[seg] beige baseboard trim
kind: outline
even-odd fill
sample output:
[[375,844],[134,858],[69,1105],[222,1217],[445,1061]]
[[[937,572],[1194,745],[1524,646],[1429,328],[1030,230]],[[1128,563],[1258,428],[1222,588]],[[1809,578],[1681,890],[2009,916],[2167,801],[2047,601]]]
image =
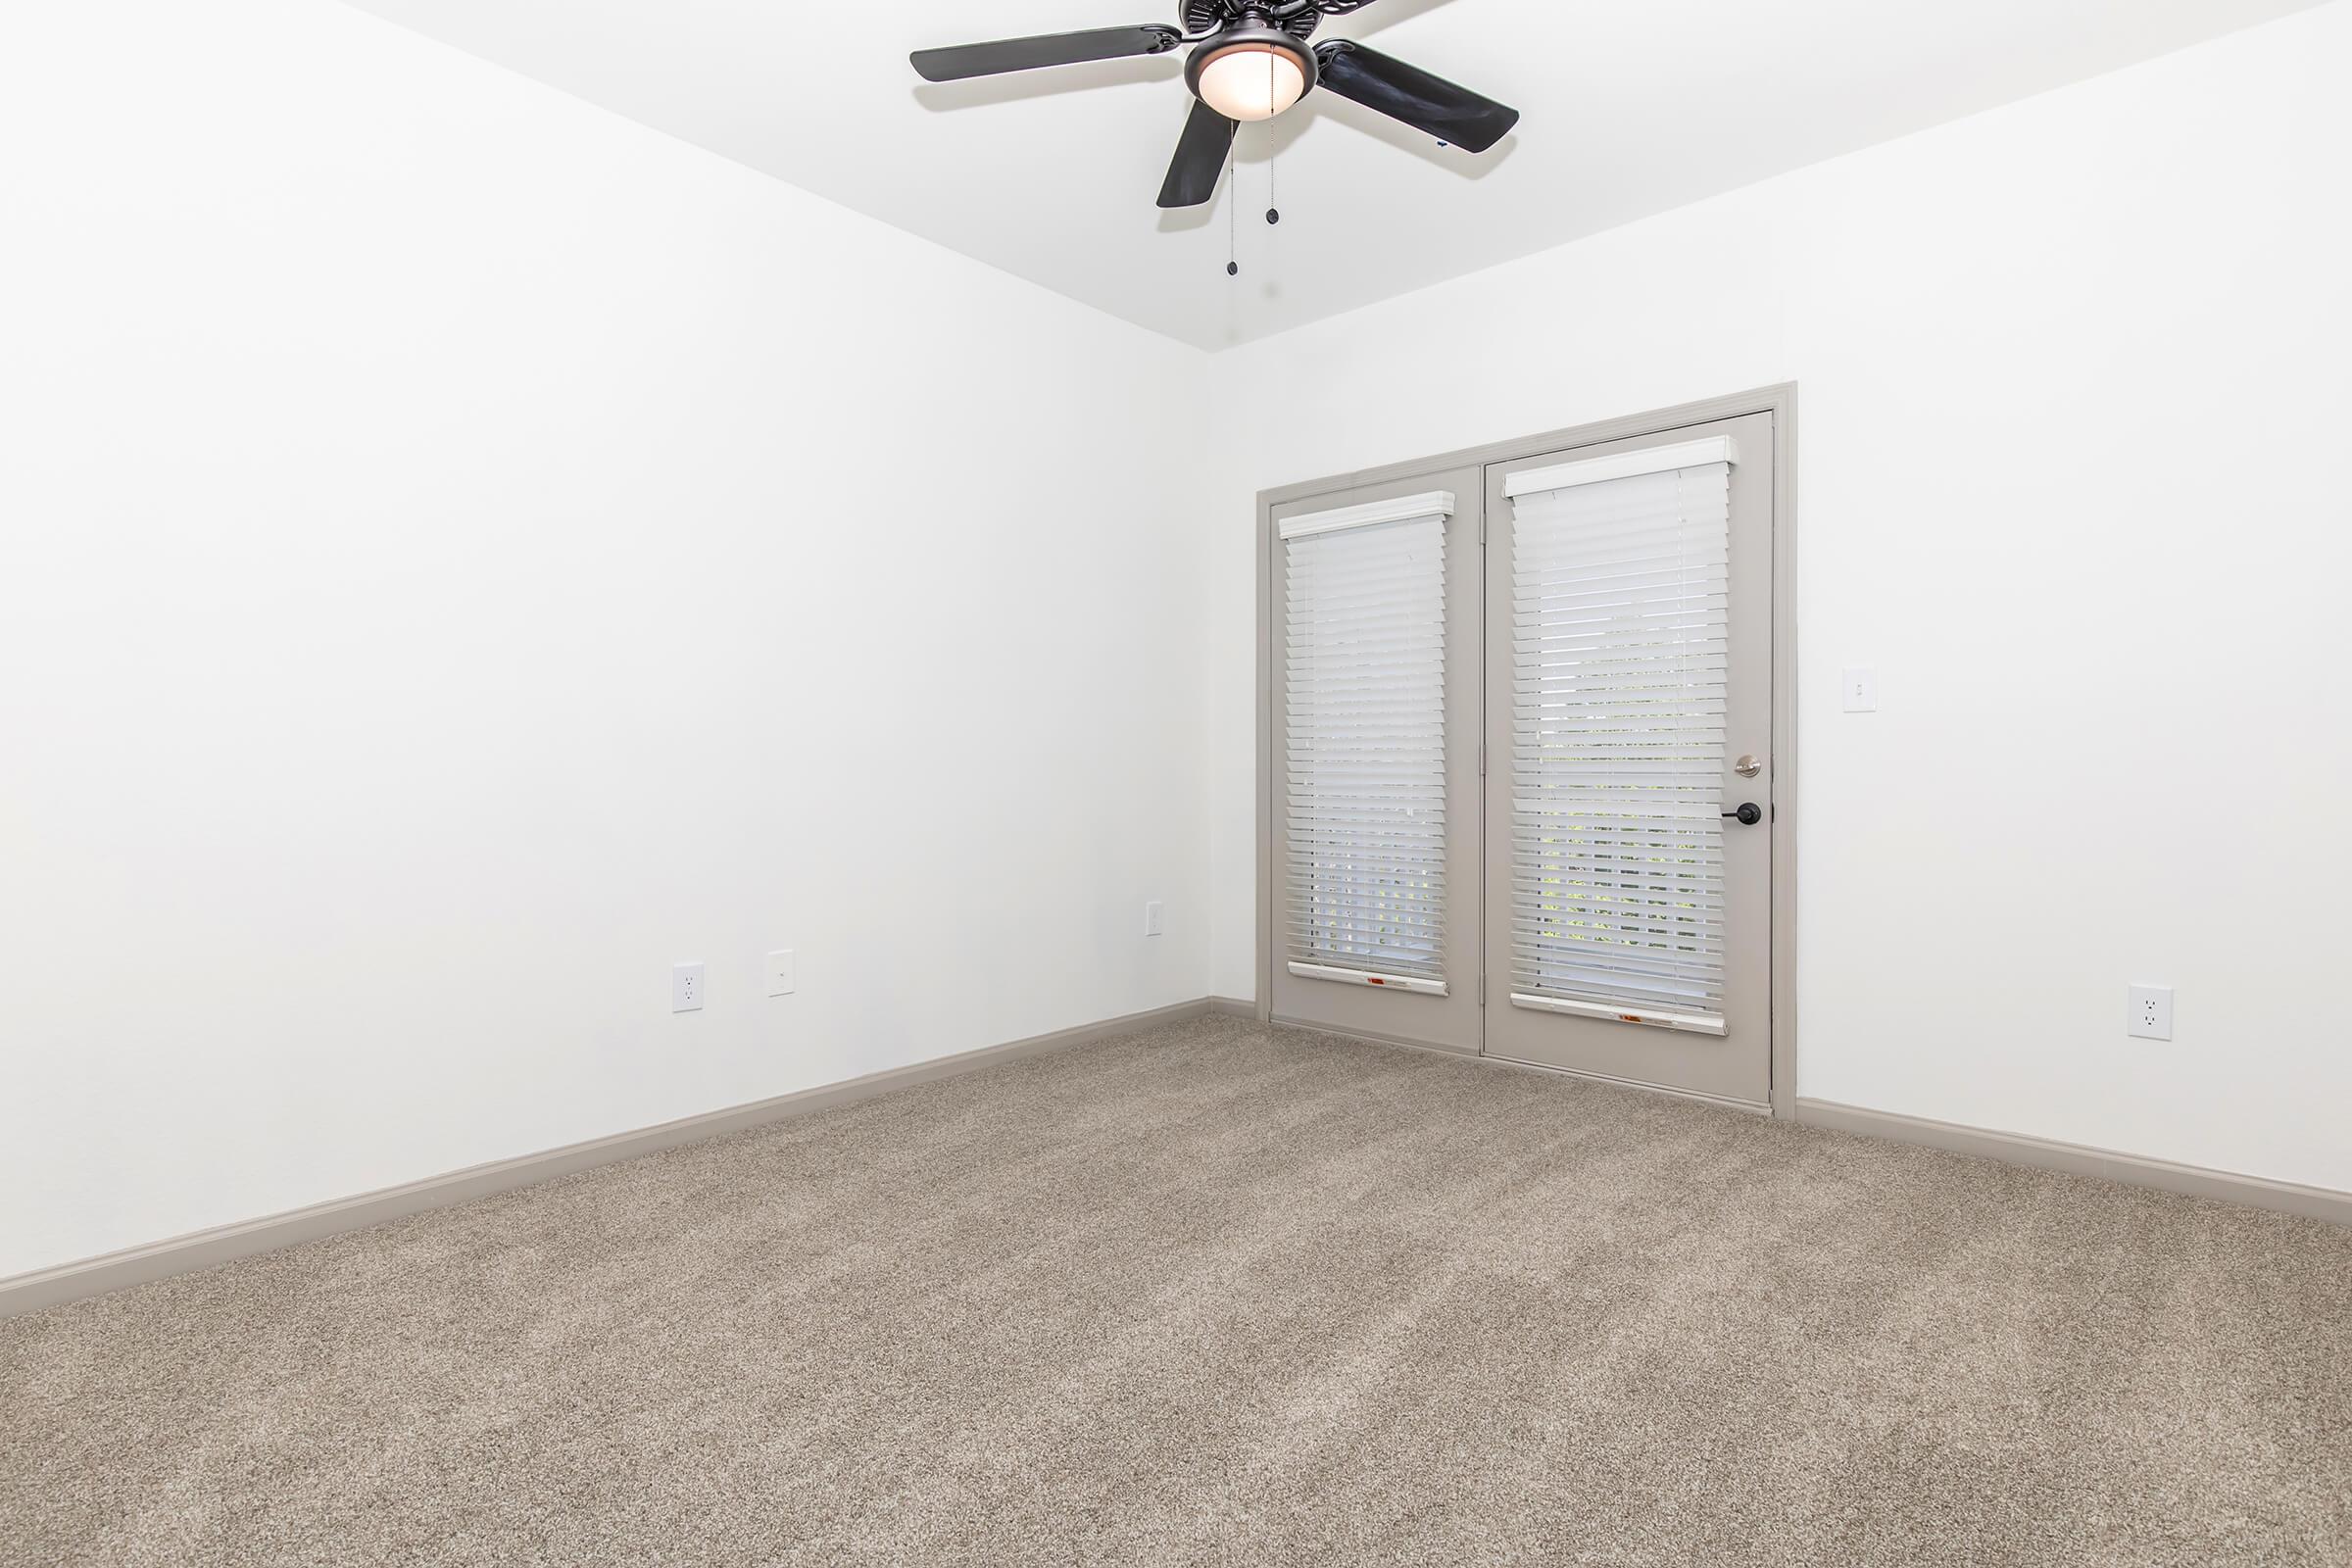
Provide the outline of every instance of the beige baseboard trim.
[[1800,1097],[1796,1102],[1796,1120],[1807,1125],[1918,1145],[2028,1166],[2101,1178],[2190,1196],[2217,1199],[2352,1227],[2352,1193],[2289,1183],[2022,1135],[1999,1132]]
[[980,1070],[1017,1059],[1204,1015],[1217,1004],[1201,999],[925,1061],[749,1103],[436,1176],[341,1200],[214,1228],[0,1280],[0,1317],[33,1311],[553,1179],[563,1175]]
[[1212,1014],[1255,1020],[1258,1014],[1257,1004],[1253,1001],[1212,996],[1207,1003],[1207,1010]]

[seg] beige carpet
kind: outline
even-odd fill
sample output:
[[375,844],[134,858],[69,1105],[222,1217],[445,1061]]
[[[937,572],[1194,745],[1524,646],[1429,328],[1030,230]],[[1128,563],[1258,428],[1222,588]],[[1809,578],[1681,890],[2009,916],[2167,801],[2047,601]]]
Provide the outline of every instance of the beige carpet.
[[2352,1232],[2290,1218],[1806,1130],[1540,1075],[1212,1020],[1037,1059],[0,1325],[0,1559],[9,1564],[1385,1563],[2256,1565],[2352,1563]]

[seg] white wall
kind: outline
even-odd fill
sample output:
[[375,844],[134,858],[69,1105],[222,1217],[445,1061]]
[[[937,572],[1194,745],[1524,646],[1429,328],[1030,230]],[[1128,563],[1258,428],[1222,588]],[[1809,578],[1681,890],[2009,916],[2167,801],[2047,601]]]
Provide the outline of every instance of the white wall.
[[[1800,382],[1801,1095],[2298,1181],[2352,1189],[2352,1055],[2332,995],[2352,953],[2352,721],[2342,651],[2352,550],[2345,460],[2352,424],[2344,161],[2352,145],[2352,4],[2337,4],[1220,356],[1219,380],[1280,396],[1284,419],[1233,421],[1214,569],[1215,989],[1247,997],[1254,988],[1251,494],[1254,490],[1781,381]],[[2178,1039],[2166,1046],[2124,1037],[2124,988],[2133,980],[2178,987]],[[1879,667],[1883,711],[1842,714],[1836,682],[1845,662]]]
[[[2341,180],[2352,0],[1210,360],[320,0],[143,1],[12,14],[0,63],[0,1275],[1162,1003],[1253,991],[1250,493],[1266,486],[1791,378],[1802,382],[1803,1094],[2296,1180],[2352,1188],[2351,1075],[2326,990],[2345,962],[2351,756],[2335,644],[2352,554],[2340,457],[2352,416]],[[1211,393],[1236,386],[1290,412],[1229,421],[1229,466],[1191,474]],[[2121,990],[2132,978],[2180,988],[2176,1044],[2127,1042]],[[710,1008],[667,1013],[667,964],[710,961]],[[1838,712],[1837,667],[1876,662],[1885,710]],[[800,995],[760,997],[759,956],[799,950]],[[1144,899],[1168,901],[1169,935],[1140,937]]]
[[[321,0],[14,8],[0,49],[0,1275],[1203,994],[1206,948],[1199,489],[1153,455],[1198,446],[1203,357],[497,70]],[[681,957],[710,962],[709,1008],[672,1017],[667,968]],[[797,948],[800,994],[764,999],[760,954]],[[1141,937],[1146,899],[1167,901],[1168,934]]]

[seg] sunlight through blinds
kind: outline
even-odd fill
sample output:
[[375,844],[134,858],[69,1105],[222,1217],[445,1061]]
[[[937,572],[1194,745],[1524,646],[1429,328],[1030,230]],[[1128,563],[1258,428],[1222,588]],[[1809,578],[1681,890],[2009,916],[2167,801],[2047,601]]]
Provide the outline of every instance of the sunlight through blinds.
[[1669,1013],[1690,1027],[1720,1034],[1725,983],[1723,778],[1728,666],[1729,442],[1720,440],[1606,458],[1513,477],[1512,895],[1512,1001],[1563,1011]]
[[1453,497],[1442,493],[1292,519],[1284,524],[1286,617],[1285,753],[1287,769],[1288,946],[1292,973],[1445,995],[1443,937],[1446,899],[1445,531]]

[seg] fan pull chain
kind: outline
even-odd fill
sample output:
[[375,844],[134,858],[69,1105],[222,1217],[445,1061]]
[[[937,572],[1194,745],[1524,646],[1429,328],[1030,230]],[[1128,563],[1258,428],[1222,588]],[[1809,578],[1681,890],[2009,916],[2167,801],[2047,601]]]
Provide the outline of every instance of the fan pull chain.
[[[1270,225],[1278,224],[1281,220],[1276,198],[1276,170],[1278,162],[1279,136],[1275,129],[1275,121],[1270,119],[1267,122],[1269,143],[1268,156],[1268,208],[1266,212],[1266,222]],[[1276,88],[1276,57],[1269,49],[1267,56],[1269,67],[1269,102],[1273,101]]]
[[1233,166],[1233,148],[1225,148],[1225,277],[1240,277],[1242,273],[1242,172]]
[[[1229,221],[1227,273],[1229,277],[1238,277],[1238,217],[1240,201],[1237,135],[1228,145],[1224,175]],[[1279,139],[1273,122],[1270,118],[1265,123],[1268,142],[1268,204],[1264,220],[1270,225],[1279,224],[1281,218],[1277,198],[1276,172],[1278,162]],[[1270,49],[1267,53],[1268,69],[1268,102],[1273,102],[1278,86],[1276,57]]]

